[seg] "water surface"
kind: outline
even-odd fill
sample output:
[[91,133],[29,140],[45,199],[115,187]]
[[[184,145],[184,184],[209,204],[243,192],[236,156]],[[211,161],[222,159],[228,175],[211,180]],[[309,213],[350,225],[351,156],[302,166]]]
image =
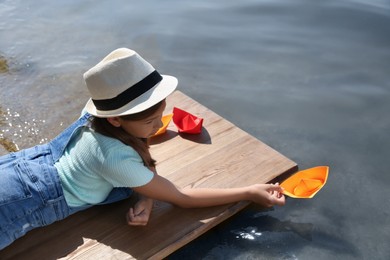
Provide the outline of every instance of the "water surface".
[[[344,0],[314,1],[310,0],[244,1],[90,1],[5,1],[0,1],[0,56],[6,60],[7,69],[0,71],[0,138],[23,148],[49,140],[76,118],[88,97],[80,75],[113,49],[124,46],[135,49],[163,73],[178,76],[180,90],[292,159],[303,169],[318,165],[329,165],[331,169],[327,185],[311,200],[288,200],[286,206],[265,211],[255,206],[250,207],[173,254],[171,259],[390,259],[390,207],[389,140],[390,124],[390,3],[385,0]],[[5,148],[1,144],[0,153],[6,153]]]

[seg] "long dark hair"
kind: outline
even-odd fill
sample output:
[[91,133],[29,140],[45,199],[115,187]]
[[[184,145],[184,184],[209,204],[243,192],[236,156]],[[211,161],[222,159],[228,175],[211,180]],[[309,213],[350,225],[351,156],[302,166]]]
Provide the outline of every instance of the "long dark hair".
[[[151,156],[149,149],[149,143],[148,139],[144,138],[139,138],[131,135],[126,132],[120,127],[115,127],[105,118],[92,117],[92,128],[97,132],[106,136],[118,139],[123,143],[132,147],[141,157],[145,166],[154,170],[156,162]],[[125,120],[134,121],[138,121],[148,117],[154,114],[163,104],[165,100],[164,100],[149,108],[139,113],[122,116],[121,115],[121,119]]]

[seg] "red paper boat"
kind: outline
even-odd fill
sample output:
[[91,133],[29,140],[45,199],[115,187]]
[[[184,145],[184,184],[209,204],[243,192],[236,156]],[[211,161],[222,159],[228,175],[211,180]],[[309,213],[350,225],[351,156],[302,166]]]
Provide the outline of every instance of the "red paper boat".
[[176,107],[174,107],[173,112],[173,121],[176,126],[178,129],[178,131],[182,133],[197,134],[201,133],[203,121],[203,118],[197,117],[183,110]]

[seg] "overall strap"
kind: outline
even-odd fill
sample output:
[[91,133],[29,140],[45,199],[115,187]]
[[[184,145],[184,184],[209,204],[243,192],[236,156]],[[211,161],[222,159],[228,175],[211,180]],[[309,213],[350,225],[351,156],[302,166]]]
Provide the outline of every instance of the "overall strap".
[[86,125],[88,123],[88,119],[92,116],[88,113],[86,113],[62,132],[56,137],[51,141],[49,142],[49,146],[51,150],[53,159],[53,163],[59,160],[71,138],[77,129],[81,127]]

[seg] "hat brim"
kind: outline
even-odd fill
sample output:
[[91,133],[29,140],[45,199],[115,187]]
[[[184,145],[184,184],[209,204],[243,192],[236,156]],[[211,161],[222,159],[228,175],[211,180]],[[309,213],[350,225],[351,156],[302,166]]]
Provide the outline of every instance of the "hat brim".
[[177,78],[172,76],[166,75],[160,75],[164,78],[158,84],[143,94],[119,109],[106,111],[98,110],[93,103],[92,99],[88,100],[85,108],[87,112],[94,116],[99,117],[106,118],[110,117],[121,116],[138,113],[143,111],[149,108],[163,100],[173,92],[176,88],[178,84]]

